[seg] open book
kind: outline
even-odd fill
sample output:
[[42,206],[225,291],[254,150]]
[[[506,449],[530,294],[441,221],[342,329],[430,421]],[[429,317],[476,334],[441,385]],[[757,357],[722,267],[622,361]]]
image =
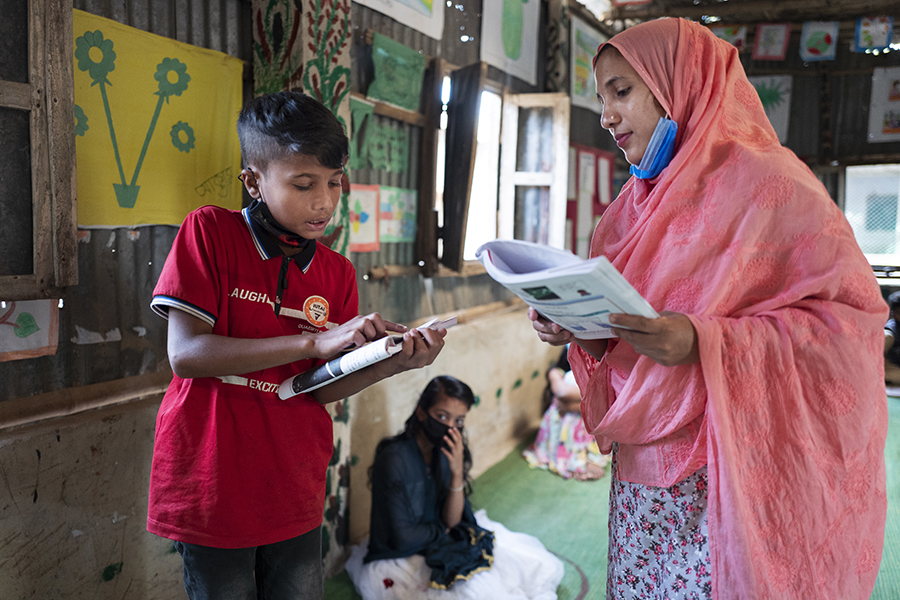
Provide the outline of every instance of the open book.
[[[388,358],[402,350],[403,335],[389,335],[335,358],[318,367],[291,377],[287,379],[279,386],[278,393],[279,398],[283,400],[302,393],[307,393],[331,383],[351,373]],[[457,324],[457,317],[454,316],[442,321],[434,319],[414,329],[434,328],[442,328],[446,329]]]
[[567,251],[520,240],[494,240],[480,246],[475,254],[491,277],[521,298],[546,318],[571,331],[579,339],[595,339],[615,337],[610,328],[608,316],[615,313],[632,314],[652,318],[659,316],[653,308],[603,256],[585,260]]

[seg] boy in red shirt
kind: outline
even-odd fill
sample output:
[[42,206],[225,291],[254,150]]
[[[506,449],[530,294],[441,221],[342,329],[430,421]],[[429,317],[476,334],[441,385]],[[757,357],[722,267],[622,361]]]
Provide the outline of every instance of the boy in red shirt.
[[[237,123],[244,165],[242,180],[253,202],[240,212],[207,205],[188,215],[176,237],[157,284],[151,307],[168,320],[168,356],[175,375],[158,412],[150,486],[148,531],[173,540],[183,559],[185,588],[191,600],[259,598],[293,600],[322,598],[323,592],[320,528],[323,513],[326,469],[332,454],[332,420],[323,405],[349,396],[384,378],[432,363],[443,346],[444,329],[411,331],[374,313],[359,317],[355,270],[346,258],[318,243],[339,202],[349,146],[344,130],[333,114],[318,101],[295,91],[257,97],[243,108]],[[314,391],[281,401],[276,394],[279,383],[307,370],[345,350],[384,336],[387,331],[405,332],[401,353]]]

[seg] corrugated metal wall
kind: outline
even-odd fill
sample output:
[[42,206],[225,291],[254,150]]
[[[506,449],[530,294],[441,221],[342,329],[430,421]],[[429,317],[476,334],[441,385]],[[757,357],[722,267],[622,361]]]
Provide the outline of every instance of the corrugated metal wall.
[[[429,279],[416,275],[387,279],[366,280],[365,276],[371,269],[388,265],[414,265],[417,261],[414,243],[382,243],[378,252],[352,254],[351,259],[357,270],[360,295],[360,312],[365,313],[376,311],[391,320],[409,322],[431,314],[448,312],[508,298],[509,294],[485,275],[469,277],[441,277]],[[478,61],[481,23],[481,1],[464,0],[444,9],[444,35],[441,41],[434,40],[382,14],[357,4],[352,5],[353,40],[351,48],[351,90],[365,95],[372,77],[371,53],[365,42],[366,30],[379,33],[423,53],[429,58],[442,58],[455,66],[464,66]],[[409,164],[407,172],[393,173],[371,169],[356,169],[350,173],[353,183],[386,185],[414,189],[419,189],[420,162],[422,154],[422,128],[377,115],[370,115],[378,125],[402,130],[409,138]],[[535,91],[530,86],[516,80],[512,82],[519,91]],[[461,42],[462,34],[474,37],[475,41]],[[502,82],[503,73],[496,71],[494,79]]]
[[[149,311],[150,295],[176,231],[175,227],[155,226],[134,230],[122,229],[85,231],[79,247],[80,286],[69,291],[60,314],[59,349],[54,356],[0,363],[0,401],[158,371],[165,366],[165,322]],[[900,143],[867,144],[866,136],[871,67],[900,65],[900,52],[880,56],[854,55],[842,48],[837,63],[805,65],[798,59],[794,40],[785,63],[751,62],[748,55],[741,55],[750,74],[789,72],[795,73],[789,146],[802,157],[818,156],[820,139],[818,108],[826,71],[829,75],[833,157],[900,153]],[[225,52],[247,61],[251,59],[250,3],[243,0],[74,0],[76,8],[190,44]],[[448,312],[509,297],[485,275],[465,278],[412,276],[368,281],[363,277],[371,268],[386,265],[412,265],[416,260],[412,244],[383,244],[381,252],[352,255],[358,274],[361,312],[379,311],[392,320],[406,322],[434,313]],[[477,0],[461,0],[445,8],[444,38],[438,42],[365,7],[353,3],[352,90],[364,94],[371,77],[371,59],[367,60],[364,35],[369,28],[433,57],[437,55],[460,67],[478,61],[482,4]],[[409,130],[410,164],[406,173],[391,173],[362,169],[352,172],[353,182],[391,185],[417,189],[421,142],[421,129],[381,117],[374,117],[381,124]],[[543,75],[535,88],[492,68],[488,78],[522,92],[542,90]],[[535,40],[539,47],[539,73],[543,73],[545,40]],[[595,116],[586,112],[572,122],[596,124]],[[604,147],[602,137],[592,136],[577,142]],[[473,41],[460,41],[463,34],[474,37]],[[541,22],[546,23],[545,2]]]
[[[159,371],[166,366],[165,321],[152,313],[149,308],[151,293],[177,230],[170,226],[150,226],[131,230],[124,228],[83,230],[79,245],[79,285],[68,290],[60,313],[58,350],[54,356],[0,363],[0,401]],[[186,43],[227,53],[247,61],[251,59],[250,3],[239,0],[207,0],[187,2],[175,0],[74,0],[74,8],[115,20],[127,25]]]
[[[58,351],[54,356],[0,363],[0,401],[159,371],[166,366],[165,321],[150,311],[149,304],[153,288],[177,230],[170,226],[149,226],[132,230],[125,228],[82,231],[79,247],[80,285],[68,291],[60,315]],[[74,0],[75,8],[189,44],[224,52],[251,62],[251,3],[241,0]],[[407,322],[429,314],[455,310],[508,298],[508,294],[485,275],[473,277],[446,277],[429,280],[416,276],[368,281],[363,276],[374,266],[415,264],[413,244],[383,244],[381,252],[351,256],[357,268],[362,312],[380,311],[391,320]],[[479,60],[477,42],[462,43],[459,35],[447,36],[440,43],[365,7],[353,4],[353,71],[351,81],[353,91],[365,91],[372,65],[364,60],[364,30],[371,29],[433,56],[440,56],[459,66]],[[353,181],[418,189],[421,151],[421,129],[381,117],[374,117],[387,126],[408,129],[410,144],[410,166],[403,174],[360,169],[352,174]],[[480,2],[473,2],[471,11],[464,1],[445,11],[445,31],[468,31],[480,33]],[[249,97],[251,86],[246,84],[244,97]]]

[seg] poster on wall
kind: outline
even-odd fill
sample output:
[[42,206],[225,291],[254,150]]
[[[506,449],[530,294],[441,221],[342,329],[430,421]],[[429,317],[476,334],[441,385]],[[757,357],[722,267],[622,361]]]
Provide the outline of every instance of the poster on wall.
[[353,2],[360,4],[385,15],[436,40],[441,40],[443,33],[444,2],[437,0],[353,0]]
[[888,50],[890,45],[893,31],[893,18],[888,16],[880,17],[863,17],[858,19],[856,24],[853,48],[853,52],[866,52],[874,50]]
[[790,37],[790,24],[784,23],[775,24],[771,23],[760,23],[756,28],[752,58],[754,60],[781,61],[785,59]]
[[74,71],[77,169],[78,221],[80,227],[112,227],[157,224],[180,225],[189,211],[210,204],[236,209],[241,208],[240,149],[234,130],[236,116],[241,109],[243,61],[223,53],[200,48],[130,27],[74,9]]
[[816,61],[835,60],[837,43],[839,21],[812,21],[803,23],[799,50],[801,59],[808,62]]
[[597,192],[597,161],[594,153],[586,151],[578,151],[578,165],[577,217],[576,221],[574,250],[576,254],[584,258],[589,257],[590,241],[593,231],[593,208]]
[[900,67],[880,67],[873,70],[869,117],[868,142],[887,142],[900,140]]
[[381,242],[411,242],[415,241],[418,194],[415,189],[406,189],[389,186],[380,186],[379,196],[380,212],[379,234]]
[[766,113],[780,141],[783,145],[787,142],[792,88],[792,77],[788,75],[779,75],[775,76],[759,76],[747,77],[757,91]]
[[374,79],[368,86],[367,99],[388,103],[416,113],[419,109],[426,59],[425,55],[386,36],[374,33],[372,45],[372,58],[374,70]]
[[58,341],[58,325],[59,309],[57,300],[31,300],[29,301],[10,301],[0,302],[0,361],[8,361],[56,354]]
[[727,26],[711,26],[710,30],[717,37],[730,43],[736,47],[739,51],[743,51],[746,47],[747,25],[729,25]]
[[351,230],[350,235],[350,252],[371,252],[379,250],[379,196],[380,186],[374,185],[351,184],[349,197]]
[[582,258],[589,258],[591,238],[598,220],[612,200],[612,181],[614,158],[612,153],[595,148],[572,143],[569,148],[570,161],[574,166],[574,172],[570,171],[570,187],[574,188],[568,198],[566,215],[567,221],[566,228],[567,248]]
[[536,0],[503,0],[505,1],[485,2],[482,9],[481,51],[481,59],[491,65],[531,84],[536,85],[537,52],[538,46],[534,41],[538,39],[538,31],[540,2]]
[[588,109],[600,114],[602,110],[596,96],[596,85],[593,74],[592,59],[599,45],[608,38],[573,15],[570,26],[571,37],[570,52],[570,94],[572,105]]

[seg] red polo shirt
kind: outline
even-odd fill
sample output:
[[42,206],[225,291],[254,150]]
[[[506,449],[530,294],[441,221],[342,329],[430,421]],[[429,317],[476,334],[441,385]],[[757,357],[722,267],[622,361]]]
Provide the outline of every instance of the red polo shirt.
[[[241,548],[279,542],[305,533],[322,524],[326,469],[333,452],[331,419],[324,407],[305,393],[283,401],[277,397],[277,386],[286,379],[323,361],[305,360],[260,371],[220,377],[185,379],[174,376],[158,412],[149,494],[148,531],[181,542],[224,548]],[[211,324],[215,335],[242,338],[264,338],[324,331],[357,316],[358,298],[354,268],[346,258],[313,241],[307,250],[288,261],[280,314],[275,314],[274,301],[285,257],[272,238],[254,229],[246,213],[207,206],[190,213],[178,233],[154,291],[151,307],[165,318],[173,306]]]

